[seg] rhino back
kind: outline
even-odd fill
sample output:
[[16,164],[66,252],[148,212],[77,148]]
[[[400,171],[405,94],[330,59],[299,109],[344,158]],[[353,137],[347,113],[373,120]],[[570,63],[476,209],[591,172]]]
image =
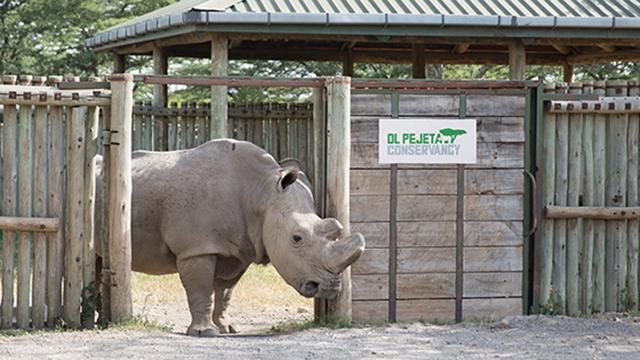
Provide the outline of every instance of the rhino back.
[[166,273],[175,272],[175,259],[207,254],[214,254],[239,259],[241,263],[250,263],[256,254],[249,238],[249,220],[256,221],[248,218],[258,216],[260,204],[265,201],[267,183],[276,176],[279,167],[272,157],[253,144],[231,140],[214,140],[190,150],[167,152],[135,151],[132,158],[133,194],[132,203],[132,245],[134,270],[152,273]]

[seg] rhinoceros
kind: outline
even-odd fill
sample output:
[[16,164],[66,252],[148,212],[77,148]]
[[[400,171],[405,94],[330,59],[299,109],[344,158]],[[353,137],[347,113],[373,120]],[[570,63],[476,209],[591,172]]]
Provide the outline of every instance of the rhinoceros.
[[165,274],[178,273],[186,293],[192,320],[186,334],[194,336],[214,336],[220,333],[235,332],[234,328],[221,323],[221,319],[230,299],[233,287],[251,264],[272,264],[285,281],[305,297],[334,297],[341,288],[340,273],[360,257],[364,250],[364,237],[359,233],[343,235],[343,226],[334,218],[321,219],[315,212],[313,196],[305,176],[297,166],[281,166],[271,155],[252,143],[227,139],[211,140],[193,149],[166,152],[134,151],[132,157],[132,267],[134,271],[150,274]]

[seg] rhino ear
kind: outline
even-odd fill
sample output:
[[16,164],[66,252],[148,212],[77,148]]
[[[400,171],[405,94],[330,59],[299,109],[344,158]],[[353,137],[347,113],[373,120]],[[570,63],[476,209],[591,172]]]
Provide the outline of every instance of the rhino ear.
[[298,170],[291,168],[286,168],[281,171],[279,180],[278,181],[278,188],[280,191],[284,191],[291,185],[297,181],[298,175]]

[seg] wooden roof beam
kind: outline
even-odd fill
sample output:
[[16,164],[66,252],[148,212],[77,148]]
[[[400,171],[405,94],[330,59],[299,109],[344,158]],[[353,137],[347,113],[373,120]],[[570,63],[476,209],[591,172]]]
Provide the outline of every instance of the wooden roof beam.
[[618,50],[613,52],[605,53],[599,53],[601,52],[593,53],[584,53],[573,55],[567,56],[567,62],[571,64],[584,64],[605,63],[615,61],[640,61],[640,49],[636,48],[632,49]]
[[598,44],[597,46],[603,50],[603,51],[607,53],[611,53],[615,51],[616,49],[616,47],[612,45],[606,44]]
[[561,54],[563,55],[567,55],[570,53],[570,49],[566,46],[562,44],[560,44],[556,42],[552,42],[551,45],[551,46]]
[[462,54],[466,52],[470,46],[471,44],[467,42],[468,43],[462,43],[455,45],[454,50],[455,53]]

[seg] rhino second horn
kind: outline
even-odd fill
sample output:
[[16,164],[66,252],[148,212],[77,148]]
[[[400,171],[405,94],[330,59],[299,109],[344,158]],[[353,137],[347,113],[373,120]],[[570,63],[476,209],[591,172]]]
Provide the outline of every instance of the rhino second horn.
[[326,269],[327,270],[332,273],[337,274],[343,271],[344,269],[358,260],[364,251],[365,247],[365,241],[363,236],[359,233],[355,233],[347,238],[344,238],[338,241],[327,244],[323,252],[323,262]]
[[339,238],[342,232],[343,228],[341,224],[337,219],[333,218],[327,218],[317,222],[314,226],[314,232],[319,236],[327,238],[331,240],[335,240]]

